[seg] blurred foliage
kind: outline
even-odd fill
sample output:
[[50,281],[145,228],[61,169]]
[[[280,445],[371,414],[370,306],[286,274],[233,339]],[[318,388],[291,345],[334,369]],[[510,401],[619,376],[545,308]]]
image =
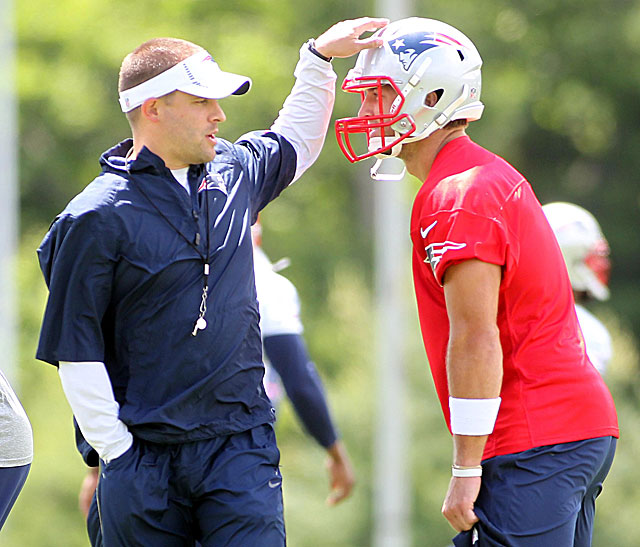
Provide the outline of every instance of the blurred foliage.
[[[269,127],[293,82],[292,74],[300,45],[338,20],[374,13],[374,3],[363,0],[329,0],[301,5],[293,0],[73,1],[15,2],[17,19],[22,237],[19,270],[21,317],[21,398],[34,426],[35,458],[29,479],[0,536],[0,544],[12,547],[74,547],[88,544],[76,496],[85,469],[74,448],[71,415],[54,368],[33,360],[46,293],[33,253],[52,218],[97,174],[99,153],[130,134],[117,102],[117,75],[122,56],[155,35],[186,38],[208,48],[224,69],[252,76],[254,85],[251,94],[222,101],[227,117],[220,134],[232,140],[249,130]],[[414,14],[441,19],[461,28],[477,45],[483,57],[485,117],[471,126],[471,137],[506,158],[527,176],[542,202],[565,200],[580,204],[596,214],[611,245],[614,263],[611,300],[597,309],[614,334],[615,357],[608,380],[618,406],[623,436],[599,505],[594,545],[633,546],[640,535],[637,457],[640,442],[638,400],[640,387],[635,339],[640,333],[638,208],[640,204],[637,164],[640,73],[635,69],[640,48],[640,3],[630,0],[506,1],[478,2],[459,0],[437,3],[415,0]],[[323,505],[327,487],[323,452],[302,432],[290,407],[283,404],[277,429],[282,456],[288,541],[293,547],[370,545],[372,527],[373,470],[372,451],[376,409],[372,250],[373,205],[367,165],[349,166],[331,134],[316,165],[262,215],[265,249],[274,260],[289,255],[293,264],[285,273],[300,289],[308,345],[326,385],[335,418],[356,465],[359,482],[353,497],[334,509]],[[410,465],[413,545],[445,546],[453,533],[439,513],[449,476],[450,443],[430,379],[418,329],[407,258],[406,287],[408,395],[404,412],[413,432],[406,465]],[[338,92],[334,118],[352,115],[357,107],[352,96]],[[354,61],[338,59],[333,62],[340,80]],[[418,185],[414,180],[405,186],[407,211]]]

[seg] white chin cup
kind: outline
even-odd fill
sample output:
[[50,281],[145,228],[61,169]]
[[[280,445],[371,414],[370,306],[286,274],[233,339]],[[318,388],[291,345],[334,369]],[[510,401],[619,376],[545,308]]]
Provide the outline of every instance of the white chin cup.
[[385,156],[384,159],[377,159],[375,163],[370,170],[370,175],[373,180],[380,181],[401,181],[404,179],[406,172],[406,168],[402,160],[389,156]]
[[[402,143],[398,143],[393,146],[390,150],[388,150],[383,153],[376,154],[375,157],[381,159],[385,159],[391,157],[397,157],[399,154],[402,147]],[[368,148],[369,152],[373,152],[382,148],[383,148],[382,137],[370,137]],[[392,137],[385,138],[385,140],[395,139],[399,136],[396,134]]]

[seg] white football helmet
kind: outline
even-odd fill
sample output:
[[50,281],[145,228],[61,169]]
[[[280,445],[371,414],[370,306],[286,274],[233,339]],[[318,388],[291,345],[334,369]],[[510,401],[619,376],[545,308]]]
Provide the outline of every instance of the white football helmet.
[[[358,116],[336,120],[335,128],[339,146],[349,161],[354,162],[373,156],[385,158],[399,153],[402,144],[423,139],[454,119],[478,120],[485,106],[480,102],[482,60],[473,43],[464,34],[448,24],[436,20],[414,17],[393,22],[374,35],[384,39],[383,45],[377,48],[362,50],[342,86],[343,91],[361,93],[363,101],[367,89],[378,88],[378,112],[373,115]],[[388,112],[383,111],[381,92],[384,85],[390,85],[398,95]],[[366,151],[356,151],[350,138],[355,134],[366,135]],[[439,100],[431,108],[424,103],[429,92],[436,92]],[[394,134],[385,136],[385,128],[390,128]],[[371,136],[375,129],[383,136]],[[364,140],[360,148],[364,150]]]
[[543,210],[557,238],[566,263],[571,283],[574,290],[586,293],[597,300],[605,300],[609,298],[608,280],[611,266],[609,256],[609,246],[595,217],[589,212],[583,208],[574,204],[562,202],[555,202],[543,205]]

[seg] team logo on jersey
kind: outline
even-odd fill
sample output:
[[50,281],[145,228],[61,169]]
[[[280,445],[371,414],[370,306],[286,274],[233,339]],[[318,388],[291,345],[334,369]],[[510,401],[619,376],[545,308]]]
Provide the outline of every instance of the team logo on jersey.
[[218,173],[208,173],[202,180],[198,188],[198,192],[209,190],[218,189],[226,193],[226,189],[223,177]]
[[427,255],[424,262],[430,264],[434,273],[438,263],[440,262],[445,252],[453,250],[459,250],[465,248],[467,243],[458,243],[450,241],[447,241],[428,245],[425,249]]
[[398,37],[390,41],[389,45],[392,51],[398,58],[402,65],[407,72],[418,56],[425,51],[432,48],[445,45],[459,48],[465,46],[456,40],[448,36],[441,33],[429,32],[419,32]]

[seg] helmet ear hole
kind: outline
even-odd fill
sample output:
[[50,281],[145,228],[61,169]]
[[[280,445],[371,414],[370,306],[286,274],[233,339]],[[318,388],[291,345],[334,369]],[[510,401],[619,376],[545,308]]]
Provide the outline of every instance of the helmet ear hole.
[[[432,108],[438,103],[444,93],[444,89],[440,88],[432,91],[426,94],[424,101],[424,105],[427,107]],[[435,94],[435,98],[434,98],[432,94]]]
[[463,53],[462,51],[458,49],[457,52],[459,56],[461,61],[464,61],[465,58]]

